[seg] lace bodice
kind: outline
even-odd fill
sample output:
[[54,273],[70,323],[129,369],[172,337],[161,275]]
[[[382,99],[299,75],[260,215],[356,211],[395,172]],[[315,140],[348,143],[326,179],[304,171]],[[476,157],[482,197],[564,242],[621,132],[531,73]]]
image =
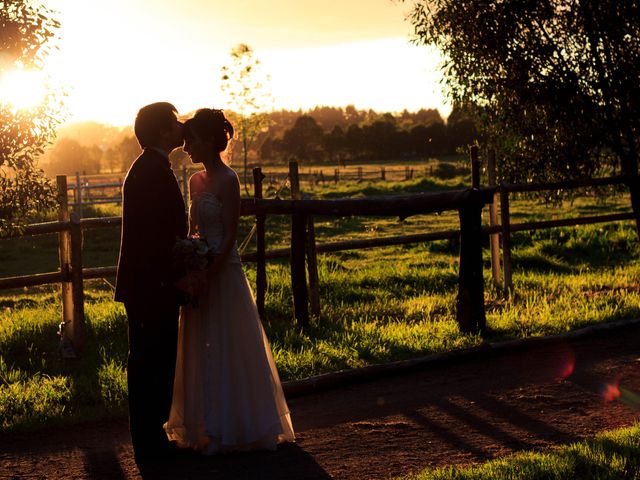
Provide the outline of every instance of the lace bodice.
[[[222,203],[213,193],[204,191],[199,193],[193,198],[190,210],[190,217],[195,221],[196,229],[200,236],[205,238],[211,248],[212,247],[217,253],[224,236],[224,229],[222,221]],[[239,257],[236,244],[233,248],[229,256],[229,260],[239,260]]]

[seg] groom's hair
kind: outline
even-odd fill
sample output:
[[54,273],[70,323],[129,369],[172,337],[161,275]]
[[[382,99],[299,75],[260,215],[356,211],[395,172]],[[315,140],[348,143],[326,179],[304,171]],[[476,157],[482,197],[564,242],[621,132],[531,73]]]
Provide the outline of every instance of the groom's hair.
[[171,103],[165,102],[157,102],[141,108],[138,113],[135,120],[134,130],[137,140],[142,148],[152,147],[158,145],[164,133],[170,130],[176,119],[177,110]]

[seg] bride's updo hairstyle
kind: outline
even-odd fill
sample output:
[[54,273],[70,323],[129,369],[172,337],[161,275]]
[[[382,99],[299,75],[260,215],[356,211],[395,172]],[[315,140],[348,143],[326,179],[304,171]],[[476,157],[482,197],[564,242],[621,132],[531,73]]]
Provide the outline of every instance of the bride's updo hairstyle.
[[217,152],[222,152],[227,148],[228,142],[233,137],[234,131],[233,127],[224,115],[222,110],[204,108],[197,110],[193,118],[187,120],[184,124],[184,134],[187,139],[198,139],[207,142],[212,142]]

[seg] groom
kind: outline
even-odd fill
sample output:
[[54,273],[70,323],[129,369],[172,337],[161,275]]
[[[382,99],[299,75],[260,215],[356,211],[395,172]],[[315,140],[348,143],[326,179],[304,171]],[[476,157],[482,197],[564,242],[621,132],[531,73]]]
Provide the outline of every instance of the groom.
[[116,282],[115,300],[124,303],[128,319],[129,351],[127,363],[130,430],[135,457],[138,463],[157,458],[165,458],[174,451],[163,430],[163,424],[168,418],[171,405],[176,356],[179,306],[181,295],[173,284],[183,273],[172,269],[172,251],[177,238],[184,238],[187,234],[187,222],[183,198],[169,161],[168,155],[183,143],[182,124],[177,120],[175,107],[169,103],[161,102],[144,106],[136,115],[134,131],[143,152],[134,162],[127,173],[123,186],[123,205],[121,243]]

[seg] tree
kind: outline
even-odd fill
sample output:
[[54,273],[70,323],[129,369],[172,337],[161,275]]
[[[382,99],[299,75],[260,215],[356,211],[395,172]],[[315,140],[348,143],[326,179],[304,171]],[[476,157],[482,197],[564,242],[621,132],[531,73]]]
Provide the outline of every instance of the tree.
[[322,156],[323,131],[314,118],[308,115],[303,115],[297,119],[293,127],[285,132],[283,138],[283,147],[288,154],[296,157],[299,161],[308,160],[319,160]]
[[74,175],[78,172],[89,174],[99,173],[102,159],[102,151],[95,145],[88,147],[82,145],[76,140],[68,138],[62,138],[56,142],[49,154],[49,163],[47,170],[54,175],[62,174],[67,175]]
[[484,139],[478,135],[477,126],[476,128],[477,119],[474,113],[473,106],[466,106],[454,105],[452,110],[447,119],[447,138],[448,146],[447,151],[454,152],[461,147],[463,148],[476,143],[484,141]]
[[444,71],[451,98],[457,103],[474,106],[481,123],[481,134],[502,153],[501,175],[510,180],[550,180],[585,177],[596,174],[612,163],[627,176],[637,228],[640,235],[640,184],[638,180],[638,154],[640,150],[640,55],[640,0],[554,0],[489,2],[482,0],[421,0],[415,3],[410,17],[418,43],[435,44],[445,55]]
[[231,64],[222,68],[222,91],[227,95],[229,108],[236,114],[235,126],[242,148],[242,154],[244,170],[244,181],[245,190],[248,196],[248,154],[257,136],[268,128],[268,117],[264,111],[270,108],[271,97],[266,88],[265,83],[269,78],[260,70],[261,62],[254,55],[253,49],[246,44],[239,44],[231,50]]
[[[52,207],[55,198],[53,186],[37,166],[37,157],[42,154],[46,145],[50,143],[55,133],[55,128],[59,121],[60,104],[56,100],[56,96],[50,92],[41,104],[30,108],[17,108],[11,102],[11,98],[0,97],[0,233],[8,233],[20,228],[29,216]],[[41,4],[26,0],[0,0],[0,79],[9,72],[19,70],[41,69],[48,54],[59,23],[52,18],[52,12]]]
[[357,159],[362,156],[362,150],[366,147],[363,133],[362,128],[355,124],[351,124],[348,128],[345,135],[347,148],[351,159]]
[[120,141],[115,147],[115,151],[118,159],[119,159],[119,170],[122,172],[127,172],[133,162],[142,152],[141,148],[135,136],[127,136]]
[[398,132],[394,122],[389,119],[389,117],[384,117],[384,120],[375,120],[371,125],[366,125],[362,128],[364,139],[364,144],[366,148],[364,152],[369,158],[376,158],[380,159],[389,158],[400,154],[401,145],[399,145]]
[[324,131],[331,131],[336,125],[344,129],[347,125],[347,121],[343,109],[339,107],[318,106],[308,112],[309,115],[314,118]]
[[335,125],[331,132],[323,136],[323,146],[330,160],[338,160],[342,166],[344,164],[344,159],[346,155],[346,137],[344,131],[339,125]]

